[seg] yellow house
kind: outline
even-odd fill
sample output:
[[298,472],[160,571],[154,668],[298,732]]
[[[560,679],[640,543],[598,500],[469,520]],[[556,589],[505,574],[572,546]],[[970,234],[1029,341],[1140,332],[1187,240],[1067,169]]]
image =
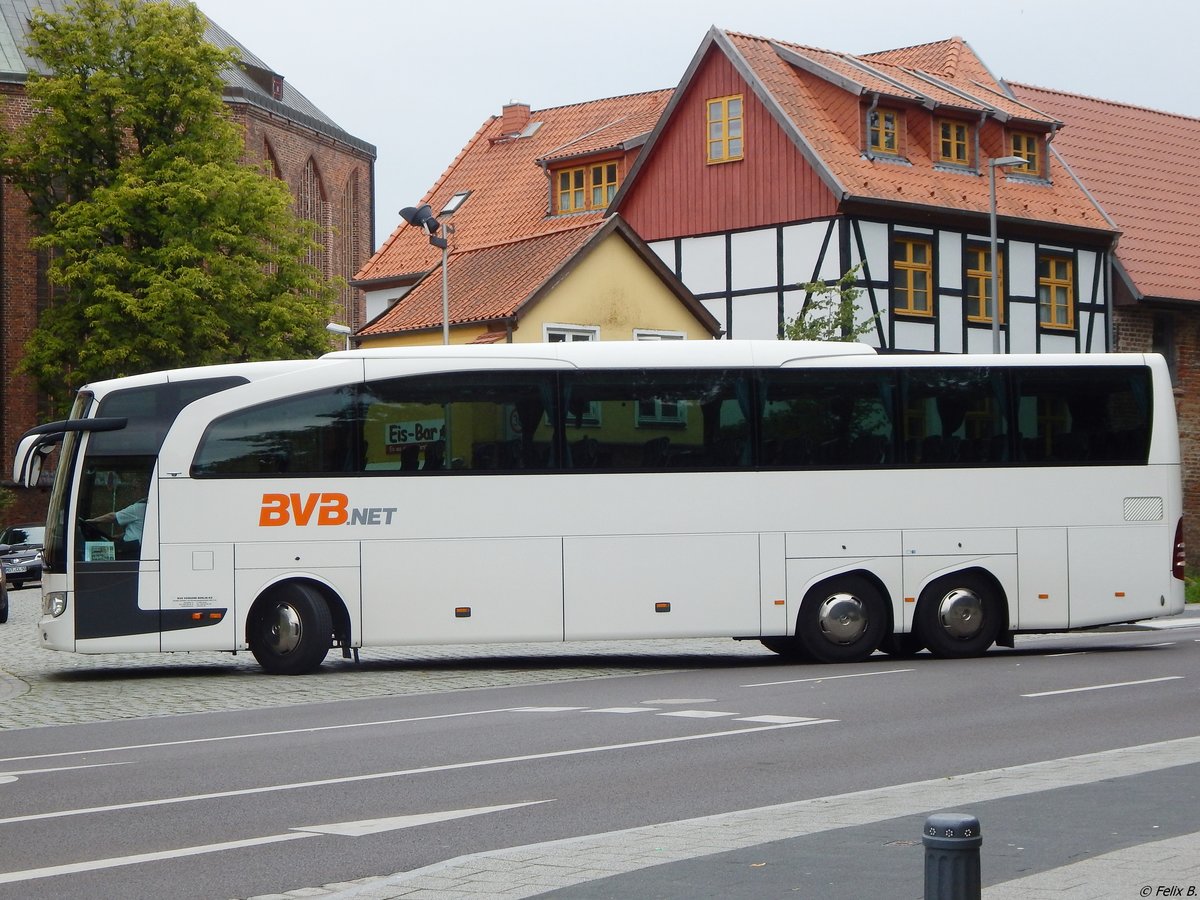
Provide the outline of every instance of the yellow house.
[[[618,215],[598,222],[585,222],[571,229],[449,254],[446,281],[451,343],[659,339],[709,339],[720,335],[720,324],[674,276]],[[413,346],[442,343],[443,283],[440,266],[429,272],[397,302],[358,332],[355,339],[361,347]]]

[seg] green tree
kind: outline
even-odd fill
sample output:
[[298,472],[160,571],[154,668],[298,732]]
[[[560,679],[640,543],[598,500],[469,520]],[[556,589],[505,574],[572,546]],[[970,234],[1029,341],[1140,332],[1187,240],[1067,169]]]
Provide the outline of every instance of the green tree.
[[325,328],[338,287],[306,260],[315,247],[316,224],[296,218],[287,186],[242,162],[243,135],[223,104],[221,72],[235,57],[204,41],[205,19],[193,5],[139,0],[73,0],[58,14],[34,11],[28,52],[41,61],[48,74],[30,76],[27,86],[32,118],[0,142],[0,170],[27,195],[37,233],[33,246],[47,254],[55,296],[28,343],[22,367],[60,405],[83,382],[178,366],[313,355],[328,348]]
[[856,323],[857,301],[863,290],[855,285],[862,266],[861,262],[843,274],[836,282],[818,281],[801,284],[800,288],[807,294],[799,315],[784,324],[784,338],[792,340],[833,341],[854,342],[874,328],[878,314]]

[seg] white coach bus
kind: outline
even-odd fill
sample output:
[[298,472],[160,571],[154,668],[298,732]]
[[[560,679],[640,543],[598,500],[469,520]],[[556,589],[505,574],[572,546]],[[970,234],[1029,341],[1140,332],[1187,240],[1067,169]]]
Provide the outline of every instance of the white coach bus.
[[347,657],[362,647],[411,644],[698,637],[752,638],[787,656],[829,662],[860,661],[876,651],[971,657],[1020,633],[1064,631],[1180,613],[1184,604],[1180,455],[1169,371],[1158,355],[882,356],[861,345],[714,341],[532,344],[338,352],[316,360],[184,370],[98,382],[80,390],[70,419],[36,428],[21,440],[14,479],[32,485],[52,447],[62,444],[48,511],[40,640],[46,648],[83,653],[249,649],[272,674],[311,673],[335,646]]

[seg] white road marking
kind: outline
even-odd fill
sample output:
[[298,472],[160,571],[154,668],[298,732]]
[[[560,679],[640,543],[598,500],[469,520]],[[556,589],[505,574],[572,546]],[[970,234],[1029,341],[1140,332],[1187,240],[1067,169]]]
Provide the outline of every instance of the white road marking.
[[512,708],[507,711],[518,712],[555,712],[578,711],[582,711],[587,709],[587,707],[548,707],[522,707]]
[[298,827],[289,830],[294,831],[357,837],[424,825],[545,803],[553,801],[539,800],[520,803],[393,817],[363,820],[354,822]]
[[131,762],[112,762],[110,763],[101,763],[22,770],[11,770],[0,773],[0,783],[7,783],[17,780],[19,776],[50,773],[116,766],[127,765]]
[[658,711],[651,707],[644,707],[625,707],[597,708],[589,709],[588,712],[628,714]]
[[1027,698],[1033,698],[1091,691],[1122,687],[1158,683],[1173,680],[1181,680],[1185,676],[1168,676],[1158,678],[1119,683],[1112,683],[1065,689],[1024,694],[1020,696]]
[[22,882],[52,877],[206,854],[326,835],[357,837],[512,809],[552,801],[540,800],[511,804],[467,809],[292,828],[287,833],[162,851],[30,869],[0,874],[0,884]]
[[20,882],[78,873],[197,855],[319,836],[314,832],[285,834],[163,851],[24,870],[0,874],[0,884]]
[[498,708],[457,713],[453,713],[365,722],[241,734],[119,746],[0,758],[0,763],[71,756],[145,749],[151,749],[240,740],[361,728],[482,715],[511,711],[513,708]]
[[828,719],[819,719],[808,717],[794,717],[774,715],[759,715],[761,716],[741,717],[734,721],[756,722],[785,725],[801,723],[814,724],[819,722],[824,723],[830,723],[838,720]]
[[817,719],[673,737],[621,743],[440,765],[343,777],[163,798],[125,803],[25,815],[0,819],[0,825],[5,825],[98,813],[171,805],[202,800],[221,799],[377,780],[566,757],[612,751],[745,735],[781,729],[835,722],[831,719]]
[[837,675],[831,675],[783,681],[742,685],[742,687],[760,687],[825,681],[841,679],[904,673],[915,671],[913,668],[904,669],[876,671]]
[[1073,651],[1069,652],[1065,652],[1052,654],[1045,654],[1043,658],[1057,658],[1075,656],[1084,655],[1088,655],[1088,651]]
[[658,706],[667,705],[684,705],[708,703],[716,702],[716,698],[705,698],[685,699],[666,699],[643,701],[642,702],[648,705]]

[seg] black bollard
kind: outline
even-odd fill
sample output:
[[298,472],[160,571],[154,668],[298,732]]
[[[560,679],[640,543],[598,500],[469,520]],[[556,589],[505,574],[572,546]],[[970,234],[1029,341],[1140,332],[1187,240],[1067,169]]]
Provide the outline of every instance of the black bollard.
[[923,836],[925,851],[925,883],[924,900],[981,900],[980,856],[979,851],[982,841],[980,824],[976,816],[960,813],[938,813],[930,816],[925,820]]

